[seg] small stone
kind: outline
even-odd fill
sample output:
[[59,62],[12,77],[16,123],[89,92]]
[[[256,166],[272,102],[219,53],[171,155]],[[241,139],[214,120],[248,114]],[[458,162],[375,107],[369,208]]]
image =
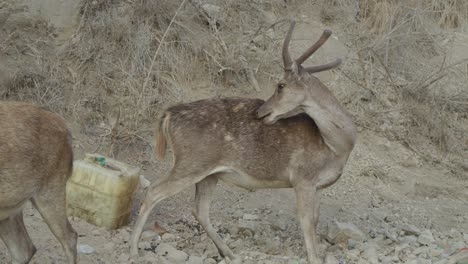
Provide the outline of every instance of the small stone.
[[428,254],[430,250],[427,246],[423,246],[425,247],[420,247],[414,250],[413,253],[413,254],[418,256],[421,257],[426,257],[430,254]]
[[95,252],[96,250],[92,247],[90,245],[84,244],[79,244],[77,248],[79,253],[86,254],[91,254]]
[[330,253],[326,255],[325,260],[325,264],[335,264],[339,263],[338,259],[332,254],[330,254]]
[[353,239],[357,241],[364,241],[366,237],[364,233],[353,224],[351,223],[342,223],[335,221],[332,222],[328,224],[327,240],[335,244],[346,241],[349,239]]
[[244,214],[242,210],[237,210],[233,213],[233,217],[236,218],[242,218]]
[[168,240],[172,241],[176,239],[176,236],[174,234],[166,233],[164,234],[163,234],[161,238],[163,239],[161,240]]
[[424,230],[419,236],[417,241],[422,245],[429,245],[435,242],[434,238],[433,237],[432,232],[429,230]]
[[352,249],[354,250],[350,250],[346,252],[346,256],[349,260],[356,261],[360,259],[359,254],[360,256],[360,251],[357,249]]
[[195,256],[190,256],[187,262],[185,263],[188,264],[203,264],[203,259],[201,257]]
[[406,235],[416,235],[416,236],[420,234],[421,233],[419,229],[412,225],[408,224],[404,224],[400,226],[400,229],[405,232]]
[[377,208],[372,211],[371,216],[373,218],[376,220],[380,221],[384,221],[388,213],[388,211],[383,208]]
[[212,258],[208,258],[204,260],[204,264],[217,264],[217,261]]
[[419,264],[419,261],[417,259],[411,258],[413,259],[410,259],[403,263],[406,264]]
[[457,230],[452,228],[449,232],[448,237],[449,235],[449,238],[455,239],[463,237],[462,236],[462,234]]
[[146,176],[140,175],[139,178],[140,182],[140,186],[144,189],[145,189],[150,186],[151,182],[144,177]]
[[157,256],[157,260],[156,263],[161,264],[176,264],[169,261],[169,260],[162,256]]
[[277,237],[273,239],[267,239],[265,242],[265,251],[267,254],[276,255],[280,253],[281,245],[281,241]]
[[367,247],[361,255],[361,256],[372,264],[378,264],[378,257],[376,247],[373,245],[371,245]]
[[407,243],[413,243],[417,242],[417,239],[419,239],[415,236],[403,236],[399,238],[399,241]]
[[396,215],[392,214],[388,215],[387,215],[384,220],[389,223],[394,222],[398,219]]
[[389,230],[385,230],[384,235],[385,233],[385,237],[395,242],[397,242],[398,241],[397,236],[390,231]]
[[395,252],[397,253],[409,247],[409,243],[404,243],[406,242],[402,243],[398,245],[395,246]]
[[155,238],[159,237],[159,234],[152,230],[146,230],[142,233],[141,238],[141,240],[153,240],[151,239]]
[[360,242],[356,240],[352,239],[348,239],[347,246],[348,244],[348,249],[350,250],[356,248],[357,245],[361,243]]
[[256,227],[256,222],[243,220],[244,219],[239,219],[238,224],[238,228],[240,232],[247,230],[251,231],[253,234]]
[[[399,260],[398,257],[395,256],[386,256],[382,258],[381,261],[382,264],[390,264],[397,261]],[[395,257],[396,257],[396,261],[395,261]]]
[[244,220],[258,220],[259,218],[259,216],[258,215],[250,214],[244,214],[243,217]]
[[420,258],[418,261],[418,264],[432,264],[432,261],[429,259]]
[[174,264],[179,264],[185,263],[188,257],[188,255],[184,252],[176,249],[172,246],[166,243],[161,243],[156,249],[155,251],[158,255],[163,256],[171,263]]

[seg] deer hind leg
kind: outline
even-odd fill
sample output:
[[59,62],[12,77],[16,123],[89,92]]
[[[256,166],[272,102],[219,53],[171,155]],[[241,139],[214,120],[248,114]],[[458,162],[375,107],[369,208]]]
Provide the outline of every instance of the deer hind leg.
[[23,215],[22,210],[15,215],[8,218],[0,221],[0,237],[6,245],[9,251],[12,258],[14,264],[23,264],[28,263],[35,253],[36,249],[31,240],[24,225],[23,219]]
[[140,209],[139,214],[132,233],[130,243],[130,257],[134,262],[138,257],[138,243],[145,224],[153,208],[160,202],[165,199],[178,193],[202,180],[210,174],[210,172],[202,171],[204,172],[192,172],[188,173],[184,171],[180,171],[181,166],[173,168],[170,175],[160,182],[156,182],[149,187],[150,188],[147,192]]
[[195,205],[193,212],[194,216],[203,227],[217,248],[219,252],[223,257],[227,257],[235,263],[240,263],[240,259],[234,254],[219,236],[216,231],[212,226],[210,222],[209,216],[210,204],[212,200],[213,194],[217,184],[219,175],[221,175],[224,173],[217,173],[212,175],[211,175],[196,184]]
[[310,186],[310,184],[298,184],[295,188],[296,198],[297,202],[298,218],[302,229],[304,234],[305,243],[310,264],[318,264],[322,263],[322,262],[318,255],[318,245],[317,240],[316,227],[318,222],[319,214],[319,196],[320,198],[319,192],[321,192],[314,187],[316,186]]
[[44,191],[31,200],[54,235],[61,244],[69,263],[76,264],[77,262],[77,234],[71,225],[67,217],[66,210],[66,194],[65,183],[62,184],[45,186]]

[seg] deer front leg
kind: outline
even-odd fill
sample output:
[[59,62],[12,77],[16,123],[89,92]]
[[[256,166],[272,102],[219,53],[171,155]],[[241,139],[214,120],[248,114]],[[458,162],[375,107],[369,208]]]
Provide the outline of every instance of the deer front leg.
[[311,184],[306,184],[302,183],[295,186],[295,190],[297,203],[297,208],[298,218],[302,229],[304,234],[305,244],[307,251],[309,262],[312,264],[321,264],[322,262],[318,255],[318,245],[317,240],[316,227],[318,222],[319,214],[319,207],[320,199],[319,190],[317,190],[315,186],[311,186]]

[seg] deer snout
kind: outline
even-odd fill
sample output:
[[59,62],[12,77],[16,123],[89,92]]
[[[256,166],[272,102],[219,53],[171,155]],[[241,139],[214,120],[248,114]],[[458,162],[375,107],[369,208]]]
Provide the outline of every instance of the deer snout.
[[263,104],[260,108],[258,108],[256,112],[257,118],[261,119],[270,114],[271,112],[271,110],[265,105],[267,104]]

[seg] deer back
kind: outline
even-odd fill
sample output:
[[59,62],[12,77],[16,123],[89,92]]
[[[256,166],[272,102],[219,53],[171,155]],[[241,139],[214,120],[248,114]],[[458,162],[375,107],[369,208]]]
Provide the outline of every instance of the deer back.
[[287,169],[302,169],[307,171],[319,168],[331,157],[329,152],[321,137],[317,127],[311,118],[303,114],[280,120],[276,123],[271,125],[264,124],[255,114],[256,109],[263,104],[264,100],[240,98],[228,98],[226,99],[206,99],[177,105],[169,108],[166,112],[162,122],[167,124],[168,136],[174,152],[174,162],[185,162],[184,166],[197,166],[209,169],[221,166],[231,167],[238,171],[242,171],[259,179],[267,181],[281,180],[278,175],[287,175]]
[[26,103],[8,102],[0,102],[0,208],[4,207],[13,206],[20,201],[32,196],[47,182],[54,181],[49,175],[57,175],[50,172],[64,170],[62,177],[66,177],[72,168],[72,155],[71,135],[63,119],[57,115]]

